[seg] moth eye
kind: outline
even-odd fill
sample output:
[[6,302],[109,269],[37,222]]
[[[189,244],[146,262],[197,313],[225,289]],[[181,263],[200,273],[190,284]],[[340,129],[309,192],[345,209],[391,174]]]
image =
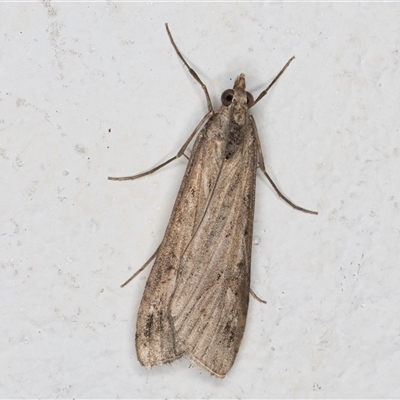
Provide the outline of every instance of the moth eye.
[[223,92],[221,96],[221,102],[224,104],[222,105],[229,106],[232,102],[234,93],[232,89],[228,89]]
[[254,99],[251,93],[247,92],[246,91],[247,98],[247,102],[248,108],[252,107],[254,104]]

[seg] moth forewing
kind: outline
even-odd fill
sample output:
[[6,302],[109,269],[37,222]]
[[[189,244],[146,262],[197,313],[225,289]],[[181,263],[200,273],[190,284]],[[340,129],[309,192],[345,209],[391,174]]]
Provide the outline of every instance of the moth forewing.
[[244,75],[240,75],[235,82],[233,100],[230,106],[222,106],[210,119],[198,135],[164,237],[148,280],[139,310],[137,326],[136,347],[140,362],[144,365],[150,366],[171,361],[185,354],[215,375],[221,377],[225,376],[233,364],[244,332],[249,298],[251,253],[257,161],[257,143],[247,111],[247,97],[244,88]]
[[248,110],[262,98],[291,62],[292,58],[267,88],[255,100],[245,89],[245,77],[242,73],[236,78],[233,89],[226,90],[221,97],[222,104],[217,113],[213,111],[207,88],[186,62],[175,45],[167,25],[167,31],[173,46],[193,77],[201,84],[206,96],[209,112],[198,125],[176,156],[147,172],[134,176],[122,178],[108,178],[114,180],[135,179],[153,172],[183,155],[190,141],[198,132],[163,240],[155,254],[155,261],[147,281],[139,309],[136,328],[136,348],[139,361],[143,366],[152,366],[170,362],[185,355],[214,375],[223,378],[232,367],[244,333],[248,308],[250,288],[250,272],[256,178],[256,172],[258,165],[281,197],[295,208],[306,212],[315,213],[295,205],[283,196],[266,172],[256,126]]

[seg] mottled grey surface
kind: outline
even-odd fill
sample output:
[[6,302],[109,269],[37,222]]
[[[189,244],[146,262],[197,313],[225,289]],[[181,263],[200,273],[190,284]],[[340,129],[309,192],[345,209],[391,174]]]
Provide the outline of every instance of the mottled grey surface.
[[[0,397],[262,398],[271,397],[400,397],[399,238],[399,62],[400,13],[397,3],[138,3],[0,3],[1,52],[0,57],[0,267],[1,331]],[[134,346],[134,324],[148,271],[122,290],[118,287],[151,256],[161,241],[186,164],[183,158],[153,175],[134,182],[109,182],[106,177],[139,173],[173,156],[207,111],[202,90],[177,59],[164,29],[167,21],[179,48],[207,85],[215,108],[222,93],[242,71],[246,74],[247,89],[256,97],[292,55],[297,57],[264,100],[251,110],[256,120],[268,171],[286,196],[296,203],[319,211],[317,218],[297,211],[280,200],[263,176],[258,174],[252,269],[252,289],[269,304],[265,305],[250,299],[247,327],[236,362],[223,382],[183,361],[147,370],[137,362]]]

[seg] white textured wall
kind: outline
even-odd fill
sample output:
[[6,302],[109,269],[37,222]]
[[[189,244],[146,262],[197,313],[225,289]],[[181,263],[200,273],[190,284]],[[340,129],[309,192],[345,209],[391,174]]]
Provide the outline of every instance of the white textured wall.
[[[400,32],[400,7],[394,3],[58,3],[0,3],[0,310],[0,397],[181,397],[186,398],[339,397],[400,397],[400,262],[399,257],[400,143],[399,120],[400,79],[399,62]],[[252,285],[256,293],[269,302],[265,306],[251,299],[246,333],[236,363],[223,382],[183,361],[149,370],[139,366],[133,345],[136,314],[148,270],[123,290],[118,286],[148,259],[160,243],[186,163],[183,159],[151,176],[135,182],[107,182],[107,175],[119,176],[141,172],[173,156],[207,110],[204,95],[172,50],[163,23],[168,22],[179,48],[208,86],[216,109],[220,95],[240,72],[245,72],[249,90],[258,95],[293,54],[296,59],[268,95],[254,110],[268,170],[284,193],[299,205],[320,211],[317,217],[295,211],[280,200],[259,173],[254,234]]]

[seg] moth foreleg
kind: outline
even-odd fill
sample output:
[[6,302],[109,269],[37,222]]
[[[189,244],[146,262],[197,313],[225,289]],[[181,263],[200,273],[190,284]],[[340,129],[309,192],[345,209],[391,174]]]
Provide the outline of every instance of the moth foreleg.
[[183,155],[188,158],[184,153],[187,147],[193,138],[197,133],[203,125],[210,117],[214,113],[211,111],[207,113],[196,127],[182,147],[177,154],[177,155],[168,160],[154,168],[148,171],[133,176],[123,177],[108,177],[108,180],[118,181],[131,180],[137,179],[144,176],[149,175],[155,172],[175,160],[179,158]]
[[258,154],[258,161],[259,167],[260,169],[267,178],[274,189],[278,195],[280,197],[286,202],[293,207],[293,208],[303,212],[313,214],[317,216],[318,212],[309,210],[296,205],[283,195],[278,188],[266,171],[262,151],[261,144],[259,138],[257,129],[253,116],[250,116],[253,126],[255,135],[257,140]]

